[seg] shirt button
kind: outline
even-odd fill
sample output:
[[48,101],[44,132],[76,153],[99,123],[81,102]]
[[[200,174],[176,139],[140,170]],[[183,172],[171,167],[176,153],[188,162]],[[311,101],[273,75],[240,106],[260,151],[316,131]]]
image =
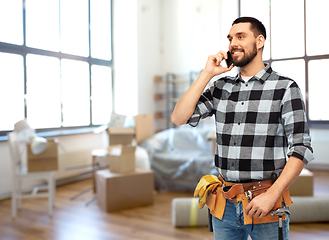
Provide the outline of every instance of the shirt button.
[[244,105],[244,102],[240,103],[243,105]]
[[247,87],[248,87],[248,84],[244,85]]
[[240,122],[238,122],[238,125],[240,125]]

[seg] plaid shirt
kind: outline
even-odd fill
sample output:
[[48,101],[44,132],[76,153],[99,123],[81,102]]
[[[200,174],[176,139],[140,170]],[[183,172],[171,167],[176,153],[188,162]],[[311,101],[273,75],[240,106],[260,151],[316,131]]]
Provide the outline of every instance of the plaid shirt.
[[190,125],[195,127],[201,119],[214,115],[215,119],[217,140],[215,156],[215,167],[226,181],[249,181],[269,179],[274,170],[283,169],[289,156],[295,156],[306,164],[313,159],[313,152],[305,113],[304,104],[301,92],[295,81],[281,75],[273,70],[268,63],[265,68],[247,82],[242,81],[240,74],[235,77],[224,77],[215,81],[212,86],[204,91],[199,100],[192,116],[188,121]]

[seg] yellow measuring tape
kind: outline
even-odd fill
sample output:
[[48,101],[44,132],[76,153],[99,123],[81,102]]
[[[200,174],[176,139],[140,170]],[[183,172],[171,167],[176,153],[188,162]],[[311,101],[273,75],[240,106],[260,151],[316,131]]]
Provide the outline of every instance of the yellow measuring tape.
[[198,209],[199,207],[198,198],[193,198],[191,199],[190,214],[190,225],[191,227],[195,227],[197,225]]

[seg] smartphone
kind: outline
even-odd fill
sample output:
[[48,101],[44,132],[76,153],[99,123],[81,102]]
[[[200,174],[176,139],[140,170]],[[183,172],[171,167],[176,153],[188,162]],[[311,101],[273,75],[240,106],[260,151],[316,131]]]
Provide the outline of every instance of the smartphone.
[[233,64],[233,59],[231,54],[230,51],[227,51],[228,58],[226,59],[225,60],[228,68],[229,66],[230,68],[231,64]]

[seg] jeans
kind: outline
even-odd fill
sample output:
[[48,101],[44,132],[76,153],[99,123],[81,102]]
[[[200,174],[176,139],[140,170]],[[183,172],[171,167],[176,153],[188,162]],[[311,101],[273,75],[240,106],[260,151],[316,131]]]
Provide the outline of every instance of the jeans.
[[[252,232],[251,229],[253,225],[244,225],[243,212],[244,210],[241,202],[237,203],[232,203],[227,200],[224,214],[222,220],[212,216],[212,220],[214,236],[214,240],[247,240],[249,235],[254,240],[277,240],[279,236],[278,237],[278,232],[279,222],[258,224],[254,224]],[[284,240],[289,240],[289,215],[287,215],[287,219],[282,221],[283,229],[283,234]]]

